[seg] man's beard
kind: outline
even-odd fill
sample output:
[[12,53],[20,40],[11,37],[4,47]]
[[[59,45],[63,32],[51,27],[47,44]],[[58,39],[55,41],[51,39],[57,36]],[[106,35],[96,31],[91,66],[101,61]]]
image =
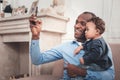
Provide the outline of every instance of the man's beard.
[[85,34],[85,30],[84,30],[81,35],[78,39],[82,42],[85,42],[86,40]]

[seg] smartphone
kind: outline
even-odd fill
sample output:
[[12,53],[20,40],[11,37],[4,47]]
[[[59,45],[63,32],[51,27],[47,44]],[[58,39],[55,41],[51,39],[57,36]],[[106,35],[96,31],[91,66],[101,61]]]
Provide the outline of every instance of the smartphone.
[[[35,14],[34,14],[37,18],[38,8],[38,7],[36,7],[35,10]],[[36,25],[36,22],[35,21],[31,21],[32,24],[35,25]]]
[[35,11],[35,15],[37,18],[38,8],[39,7],[36,7]]

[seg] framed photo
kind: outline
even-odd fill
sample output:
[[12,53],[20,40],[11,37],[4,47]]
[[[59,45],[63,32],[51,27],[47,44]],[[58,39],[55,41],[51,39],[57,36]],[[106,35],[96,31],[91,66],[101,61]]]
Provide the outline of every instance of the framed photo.
[[33,2],[31,6],[30,11],[29,13],[32,14],[34,14],[36,10],[36,8],[38,5],[39,0],[37,0]]
[[26,10],[25,6],[21,6],[17,8],[14,8],[12,11],[12,16],[24,15],[25,14],[25,10]]

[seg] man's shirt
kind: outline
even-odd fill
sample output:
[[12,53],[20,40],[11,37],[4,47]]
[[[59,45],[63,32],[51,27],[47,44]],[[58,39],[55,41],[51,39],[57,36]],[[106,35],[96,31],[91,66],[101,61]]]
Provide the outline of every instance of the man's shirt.
[[[46,63],[54,61],[61,59],[65,60],[64,61],[64,66],[68,66],[65,64],[68,63],[73,64],[77,66],[80,65],[79,59],[83,56],[84,53],[85,52],[81,50],[80,53],[75,56],[74,53],[74,51],[79,45],[77,41],[72,41],[64,43],[54,47],[54,48],[51,49],[43,52],[41,50],[40,51],[39,40],[32,40],[31,42],[30,53],[31,59],[33,64],[38,65],[45,63]],[[96,72],[87,70],[87,74],[85,78],[85,80],[93,80],[94,77],[95,79],[96,80],[100,80],[98,79],[103,80],[108,79],[107,77],[105,78],[106,77],[103,78],[104,75],[102,74],[105,74],[110,75],[111,79],[112,80],[113,77],[114,79],[114,66],[111,67],[111,68],[105,71],[100,72]],[[70,80],[70,78],[67,74],[67,72],[68,71],[64,70],[64,74],[63,79],[66,80]],[[109,55],[112,61],[112,55],[110,49],[109,51]],[[79,76],[75,78],[81,77],[82,76]]]

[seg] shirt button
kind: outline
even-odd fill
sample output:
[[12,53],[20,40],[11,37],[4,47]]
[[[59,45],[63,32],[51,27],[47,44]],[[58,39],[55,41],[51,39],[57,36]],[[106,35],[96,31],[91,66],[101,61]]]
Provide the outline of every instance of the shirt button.
[[35,45],[35,43],[32,44]]

